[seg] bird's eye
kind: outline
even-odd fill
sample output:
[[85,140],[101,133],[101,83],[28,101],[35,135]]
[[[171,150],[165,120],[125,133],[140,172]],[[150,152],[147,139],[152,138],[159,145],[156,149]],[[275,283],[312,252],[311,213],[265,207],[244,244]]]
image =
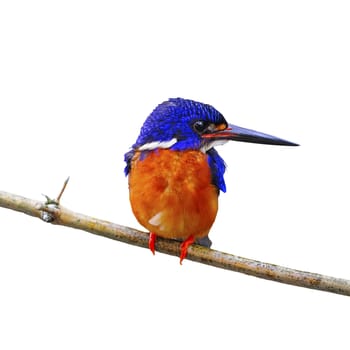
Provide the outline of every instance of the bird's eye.
[[199,121],[194,122],[193,127],[196,132],[200,134],[204,133],[208,127],[210,123],[202,120],[197,120]]

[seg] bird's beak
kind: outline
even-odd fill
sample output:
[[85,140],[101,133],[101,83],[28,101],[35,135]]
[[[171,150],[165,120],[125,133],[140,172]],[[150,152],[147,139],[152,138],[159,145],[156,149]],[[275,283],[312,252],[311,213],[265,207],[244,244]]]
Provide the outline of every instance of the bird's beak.
[[294,146],[298,146],[298,144],[289,141],[267,134],[253,130],[241,127],[230,124],[227,126],[221,125],[217,127],[217,129],[211,133],[202,135],[203,138],[215,140],[229,140],[245,142],[254,143],[274,145]]

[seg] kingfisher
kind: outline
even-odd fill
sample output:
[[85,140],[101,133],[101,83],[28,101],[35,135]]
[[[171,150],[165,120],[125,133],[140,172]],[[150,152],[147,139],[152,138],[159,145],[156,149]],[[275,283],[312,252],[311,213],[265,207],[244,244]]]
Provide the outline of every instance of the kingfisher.
[[263,144],[290,146],[297,146],[297,144],[271,135],[229,124],[221,113],[210,105],[183,98],[171,98],[157,106],[147,118],[141,128],[138,138],[124,157],[126,164],[124,172],[128,176],[129,196],[132,210],[139,223],[149,231],[149,249],[155,254],[155,244],[157,236],[181,241],[180,250],[180,265],[186,256],[188,248],[193,242],[211,247],[208,234],[215,220],[218,209],[218,197],[220,192],[226,192],[226,187],[224,179],[226,164],[216,150],[216,146],[222,145],[231,140]]

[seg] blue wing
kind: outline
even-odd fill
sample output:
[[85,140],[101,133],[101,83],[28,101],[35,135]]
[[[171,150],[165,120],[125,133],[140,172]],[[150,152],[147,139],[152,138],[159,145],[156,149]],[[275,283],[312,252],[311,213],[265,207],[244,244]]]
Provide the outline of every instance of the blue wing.
[[124,172],[126,176],[129,174],[131,166],[131,161],[135,153],[135,151],[133,150],[131,150],[124,155],[124,160],[126,163],[126,165],[124,169]]
[[211,170],[212,176],[212,180],[213,184],[217,186],[219,190],[223,191],[221,192],[226,192],[226,187],[224,179],[224,174],[226,169],[226,165],[224,161],[220,156],[217,151],[213,148],[211,148],[211,149],[207,151],[208,158],[208,162]]

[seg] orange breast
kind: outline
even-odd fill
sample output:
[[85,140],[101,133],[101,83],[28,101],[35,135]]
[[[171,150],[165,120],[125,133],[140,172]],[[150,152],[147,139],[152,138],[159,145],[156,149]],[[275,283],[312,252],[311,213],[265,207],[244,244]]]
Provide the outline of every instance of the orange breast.
[[183,151],[157,150],[149,153],[144,159],[140,160],[140,152],[136,152],[132,161],[129,179],[130,202],[135,216],[141,225],[157,235],[168,238],[174,238],[185,239],[192,235],[196,239],[207,235],[216,217],[218,206],[218,190],[211,182],[211,175],[207,160],[207,155],[199,151]]

